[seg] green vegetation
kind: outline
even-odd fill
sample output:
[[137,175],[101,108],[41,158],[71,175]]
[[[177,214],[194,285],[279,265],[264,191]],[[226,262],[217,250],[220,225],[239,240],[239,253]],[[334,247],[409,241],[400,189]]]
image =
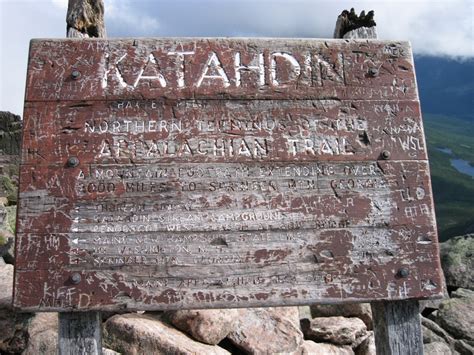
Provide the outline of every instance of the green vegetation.
[[451,166],[450,159],[454,157],[437,149],[442,148],[449,148],[455,157],[466,160],[474,166],[474,121],[445,116],[428,114],[423,116],[428,147],[435,204],[440,241],[444,241],[454,236],[464,234],[474,229],[474,179],[467,175],[461,173]]

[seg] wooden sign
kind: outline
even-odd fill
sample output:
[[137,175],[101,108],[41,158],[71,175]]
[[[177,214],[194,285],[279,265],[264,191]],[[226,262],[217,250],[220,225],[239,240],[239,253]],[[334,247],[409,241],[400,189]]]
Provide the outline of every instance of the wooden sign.
[[46,311],[123,309],[150,310],[238,307],[432,298],[442,295],[442,280],[427,156],[410,47],[406,42],[325,40],[143,39],[139,40],[36,40],[31,43],[24,119],[14,304],[24,310]]

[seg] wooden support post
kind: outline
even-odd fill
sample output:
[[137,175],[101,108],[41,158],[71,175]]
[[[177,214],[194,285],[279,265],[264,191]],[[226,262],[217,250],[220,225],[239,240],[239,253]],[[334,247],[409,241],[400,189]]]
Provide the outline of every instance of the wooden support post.
[[[70,313],[59,313],[58,350],[58,355],[81,355],[85,354],[102,355],[102,322],[100,312],[72,312]],[[67,38],[88,38],[95,37],[102,38],[106,37],[104,18],[104,7],[103,0],[69,0],[66,18],[67,26]]]
[[415,300],[404,300],[402,301],[393,301],[375,302],[371,303],[373,317],[376,351],[377,355],[416,355],[423,354],[423,341],[421,325],[421,320],[419,312],[419,302]]
[[85,354],[92,355],[102,355],[102,334],[101,330],[102,320],[99,312],[78,312],[74,313],[71,312],[67,313],[59,313],[58,349],[58,355],[81,355]]
[[[376,350],[377,355],[416,355],[423,354],[423,341],[418,301],[408,300],[396,301],[374,302],[371,305],[373,316]],[[358,16],[353,9],[342,11],[337,20],[333,38],[370,39],[377,39],[376,24],[374,20],[374,12],[370,10],[366,16],[364,11]]]

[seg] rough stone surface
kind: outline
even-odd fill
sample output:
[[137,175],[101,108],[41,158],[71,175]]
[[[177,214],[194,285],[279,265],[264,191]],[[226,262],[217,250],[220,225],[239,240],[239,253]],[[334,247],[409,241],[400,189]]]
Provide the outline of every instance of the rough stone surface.
[[252,309],[238,309],[239,316],[236,329],[228,335],[228,338],[235,346],[248,353],[289,353],[297,351],[303,343],[303,335],[299,327],[294,324],[294,319],[287,318],[288,315],[284,316],[285,310],[277,309],[256,308]]
[[28,326],[28,343],[23,355],[53,354],[55,354],[57,350],[58,330],[58,313],[37,313]]
[[368,332],[368,336],[360,343],[360,345],[355,348],[355,354],[358,355],[376,355],[376,350],[374,333],[371,331],[372,332]]
[[354,352],[350,346],[337,346],[332,344],[324,343],[317,343],[309,340],[305,340],[301,348],[297,355],[354,355]]
[[474,341],[474,297],[453,298],[445,301],[441,304],[437,314],[436,321],[439,325],[457,339],[463,339],[471,341]]
[[235,327],[237,321],[238,313],[236,309],[218,309],[214,310],[184,310],[167,312],[166,316],[174,326],[190,335],[195,339],[204,343],[215,345],[224,339]]
[[298,308],[299,307],[268,307],[270,308],[266,308],[269,313],[277,317],[281,317],[289,320],[290,321],[294,324],[296,328],[300,328],[300,314]]
[[452,350],[450,348],[446,343],[442,342],[432,342],[434,343],[429,343],[424,345],[424,354],[427,355],[448,355],[453,354]]
[[422,325],[423,341],[424,345],[425,344],[436,342],[445,342],[444,338],[441,336],[437,334],[432,330],[424,325]]
[[366,336],[367,331],[367,327],[361,319],[357,318],[331,317],[316,317],[309,322],[303,320],[301,325],[306,339],[309,339],[318,342],[328,342],[339,345],[350,345],[357,346],[360,342],[361,338]]
[[21,353],[26,347],[28,340],[28,327],[29,321],[32,315],[27,313],[18,313],[13,310],[11,304],[12,299],[13,277],[13,266],[2,262],[0,265],[0,354],[7,353]]
[[107,347],[120,353],[133,355],[144,354],[203,354],[218,355],[229,354],[229,352],[217,346],[213,346],[201,343],[193,340],[183,333],[169,325],[161,321],[159,317],[150,315],[132,313],[124,315],[116,315],[107,320],[104,327],[104,342]]
[[459,287],[474,290],[474,234],[468,234],[468,235],[452,238],[444,243],[440,243],[440,253],[442,266],[445,276],[448,288],[457,288]]
[[[0,111],[0,155],[19,155],[21,138],[21,134],[22,122],[20,116],[14,114],[10,112]],[[4,169],[3,165],[0,169]]]
[[373,328],[372,321],[372,315],[371,308],[369,303],[355,303],[351,304],[325,305],[311,305],[311,313],[312,317],[330,317],[335,316],[352,317],[356,317],[361,319],[366,325],[369,330]]
[[[0,257],[4,259],[4,261],[10,264],[12,264],[14,260],[14,244],[15,238],[13,233],[12,233],[8,230],[0,228]],[[2,208],[1,206],[0,209]]]
[[459,288],[451,293],[451,297],[454,298],[467,298],[474,299],[474,291],[467,289]]

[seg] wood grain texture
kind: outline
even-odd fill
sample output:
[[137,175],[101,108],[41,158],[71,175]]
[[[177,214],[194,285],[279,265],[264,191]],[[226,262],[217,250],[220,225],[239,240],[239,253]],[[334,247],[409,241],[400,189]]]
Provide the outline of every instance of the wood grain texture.
[[[190,98],[219,99],[333,99],[359,99],[363,100],[390,99],[417,99],[417,95],[410,47],[408,42],[391,42],[372,40],[349,40],[273,39],[269,40],[253,39],[235,39],[171,38],[167,39],[87,40],[32,40],[31,44],[26,97],[27,101],[88,100],[155,99],[159,98],[176,99]],[[71,73],[76,70],[81,77],[73,78]]]
[[405,300],[403,301],[377,302],[371,303],[373,317],[375,338],[377,355],[397,355],[412,354],[423,355],[423,341],[419,306],[419,302],[415,300]]
[[14,304],[23,310],[150,310],[237,307],[431,298],[443,295],[429,167],[410,50],[406,43],[374,41],[179,39],[143,39],[135,40],[34,41],[31,48],[23,135]]
[[59,313],[58,342],[58,355],[80,355],[85,354],[98,355],[102,355],[102,321],[100,312],[85,312],[75,313],[70,312],[66,313]]

